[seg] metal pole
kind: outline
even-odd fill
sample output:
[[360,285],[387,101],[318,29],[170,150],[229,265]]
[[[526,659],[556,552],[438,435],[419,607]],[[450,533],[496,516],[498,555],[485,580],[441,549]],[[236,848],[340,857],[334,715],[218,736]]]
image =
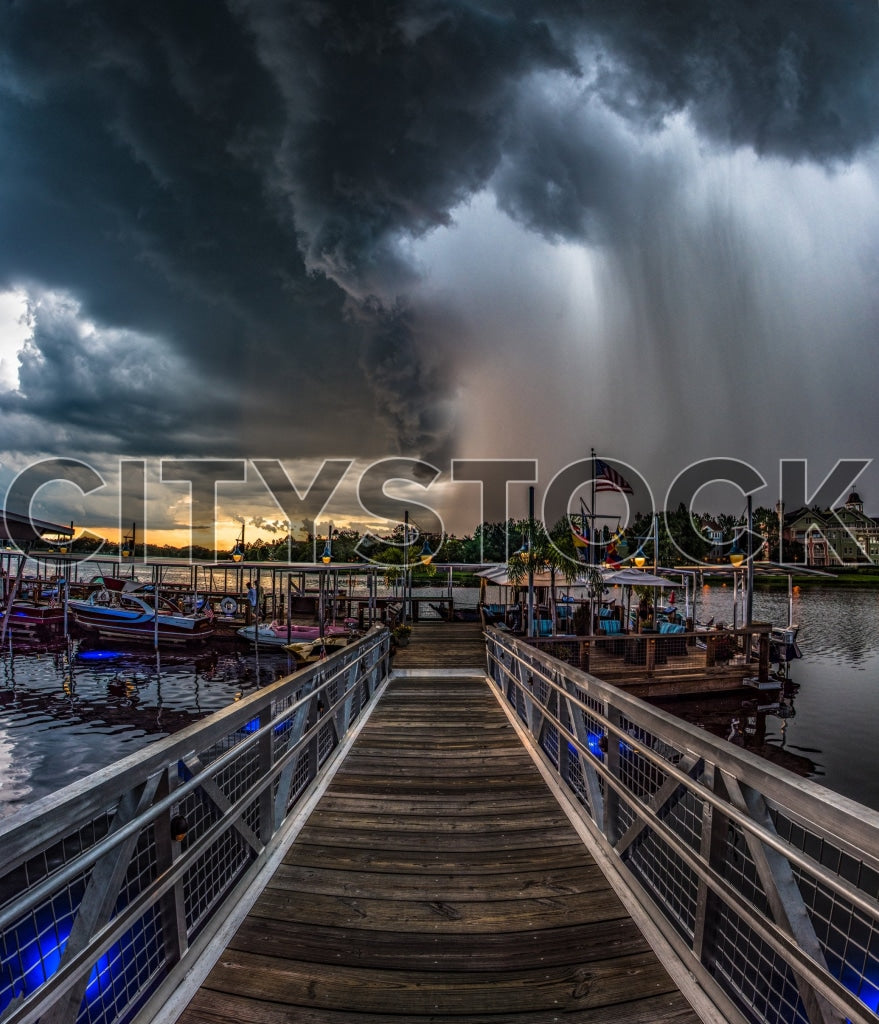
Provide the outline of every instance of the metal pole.
[[159,594],[161,574],[161,568],[157,566],[153,570],[154,588],[154,606],[155,610],[154,619],[154,648],[158,650],[159,642],[159,603],[160,599]]
[[534,625],[534,578],[533,555],[533,530],[534,508],[534,488],[532,484],[529,488],[528,550],[528,636],[532,638],[535,634]]
[[401,620],[404,624],[407,620],[407,589],[408,567],[409,527],[409,515],[408,510],[404,510],[403,558],[402,597],[402,605]]
[[751,627],[753,616],[753,521],[752,498],[749,494],[747,500],[747,584],[745,614],[745,624]]

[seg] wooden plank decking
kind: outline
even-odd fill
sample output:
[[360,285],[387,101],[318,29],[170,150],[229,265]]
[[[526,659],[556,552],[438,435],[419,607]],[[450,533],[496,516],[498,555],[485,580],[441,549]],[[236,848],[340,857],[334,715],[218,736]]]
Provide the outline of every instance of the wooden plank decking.
[[282,864],[182,1017],[183,1024],[355,1024],[453,1021],[470,1024],[548,1024],[553,1021],[628,1024],[695,1024],[698,1020],[636,928],[562,812],[482,679],[447,677],[394,679]]
[[427,669],[466,668],[484,672],[486,663],[485,644],[482,627],[479,622],[446,622],[433,620],[413,624],[409,646],[398,648],[394,658],[394,669]]

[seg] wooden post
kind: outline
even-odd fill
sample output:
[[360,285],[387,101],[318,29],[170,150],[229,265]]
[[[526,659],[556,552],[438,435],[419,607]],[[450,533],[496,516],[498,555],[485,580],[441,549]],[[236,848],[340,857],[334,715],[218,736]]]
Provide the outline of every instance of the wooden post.
[[766,632],[761,632],[759,639],[758,666],[758,678],[761,683],[768,682],[769,677],[770,659],[770,645],[769,634]]

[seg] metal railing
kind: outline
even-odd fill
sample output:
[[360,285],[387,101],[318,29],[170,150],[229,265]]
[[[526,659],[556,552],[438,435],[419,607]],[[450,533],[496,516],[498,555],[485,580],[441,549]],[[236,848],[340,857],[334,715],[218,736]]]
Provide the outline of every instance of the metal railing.
[[388,630],[377,629],[331,658],[281,680],[222,711],[19,812],[0,826],[0,1021],[9,1024],[40,1020],[44,1024],[116,1024],[130,1020],[182,960],[196,939],[216,927],[232,897],[255,871],[271,840],[279,835],[389,671]]
[[652,707],[605,682],[494,629],[487,630],[487,671],[530,741],[573,800],[581,819],[636,901],[661,932],[687,970],[729,1018],[759,1024],[825,1024],[847,1020],[857,1024],[877,1024],[879,997],[879,814],[831,792]]

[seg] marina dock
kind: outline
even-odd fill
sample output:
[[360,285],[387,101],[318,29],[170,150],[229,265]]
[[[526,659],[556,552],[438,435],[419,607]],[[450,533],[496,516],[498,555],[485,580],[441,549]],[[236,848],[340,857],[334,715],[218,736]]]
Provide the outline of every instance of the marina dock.
[[879,898],[879,816],[687,724],[515,636],[469,623],[415,624],[410,645],[391,655],[390,632],[379,625],[359,641],[1,822],[0,1008],[3,1024],[87,1019],[98,1024],[196,1022],[359,1024],[438,1022],[673,1024],[879,1024]]
[[180,1019],[183,1024],[279,1020],[340,1021],[483,1021],[490,1016],[510,1024],[605,1020],[695,1024],[698,1019],[659,962],[555,800],[481,677],[403,674],[395,678],[268,885]]

